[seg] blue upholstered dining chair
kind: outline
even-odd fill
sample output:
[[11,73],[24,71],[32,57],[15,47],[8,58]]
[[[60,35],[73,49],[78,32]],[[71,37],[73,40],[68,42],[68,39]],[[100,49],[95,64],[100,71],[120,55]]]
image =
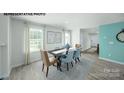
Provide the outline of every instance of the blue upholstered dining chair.
[[64,48],[69,49],[70,47],[71,46],[67,43],[64,47]]
[[77,48],[74,54],[74,57],[73,57],[76,62],[79,61],[80,63],[80,55],[81,51],[80,53],[80,48]]
[[72,64],[73,61],[74,51],[69,51],[68,54],[64,55],[65,57],[62,56],[60,59],[61,63],[66,63],[67,65],[67,71],[69,71],[69,64],[70,62],[73,68],[73,62]]
[[62,47],[66,49],[66,53],[67,55],[70,47],[71,47],[68,43],[64,46]]

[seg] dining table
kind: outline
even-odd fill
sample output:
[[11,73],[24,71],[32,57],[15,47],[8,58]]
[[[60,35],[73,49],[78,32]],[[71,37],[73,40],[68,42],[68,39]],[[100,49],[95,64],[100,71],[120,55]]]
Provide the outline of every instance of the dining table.
[[67,51],[76,51],[76,49],[74,48],[69,48],[69,50],[68,50],[65,48],[58,48],[60,49],[49,50],[48,53],[52,54],[54,57],[58,59],[57,66],[57,70],[58,68],[61,72],[62,71],[61,66],[61,59],[60,61],[61,56],[66,54]]

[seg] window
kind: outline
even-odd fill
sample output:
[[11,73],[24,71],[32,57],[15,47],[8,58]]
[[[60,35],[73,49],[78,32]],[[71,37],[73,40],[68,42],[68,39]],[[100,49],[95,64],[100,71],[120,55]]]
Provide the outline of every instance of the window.
[[65,31],[65,44],[69,43],[70,45],[71,43],[71,32],[69,31]]
[[43,33],[42,29],[36,29],[30,28],[29,33],[30,37],[29,35],[30,41],[30,49],[31,53],[33,51],[38,51],[43,48]]

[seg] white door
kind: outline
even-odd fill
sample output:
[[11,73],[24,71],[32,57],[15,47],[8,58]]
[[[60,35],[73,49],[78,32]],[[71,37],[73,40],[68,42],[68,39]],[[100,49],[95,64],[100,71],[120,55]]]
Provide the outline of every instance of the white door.
[[43,49],[43,30],[42,29],[30,28],[29,31],[29,38],[30,46],[29,44],[30,50],[30,62],[40,61],[39,60],[41,59],[40,50],[41,49]]
[[98,41],[98,34],[92,34],[94,35],[90,35],[91,45],[91,47],[97,47]]

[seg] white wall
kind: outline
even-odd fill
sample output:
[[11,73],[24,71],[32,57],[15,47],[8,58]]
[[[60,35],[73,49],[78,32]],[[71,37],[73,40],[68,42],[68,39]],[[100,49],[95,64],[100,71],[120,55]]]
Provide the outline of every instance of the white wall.
[[4,77],[8,77],[9,76],[10,68],[10,54],[9,39],[10,34],[9,29],[10,25],[10,21],[9,17],[2,16],[2,13],[0,16],[0,42],[5,44],[5,46],[1,46],[0,49],[0,78]]

